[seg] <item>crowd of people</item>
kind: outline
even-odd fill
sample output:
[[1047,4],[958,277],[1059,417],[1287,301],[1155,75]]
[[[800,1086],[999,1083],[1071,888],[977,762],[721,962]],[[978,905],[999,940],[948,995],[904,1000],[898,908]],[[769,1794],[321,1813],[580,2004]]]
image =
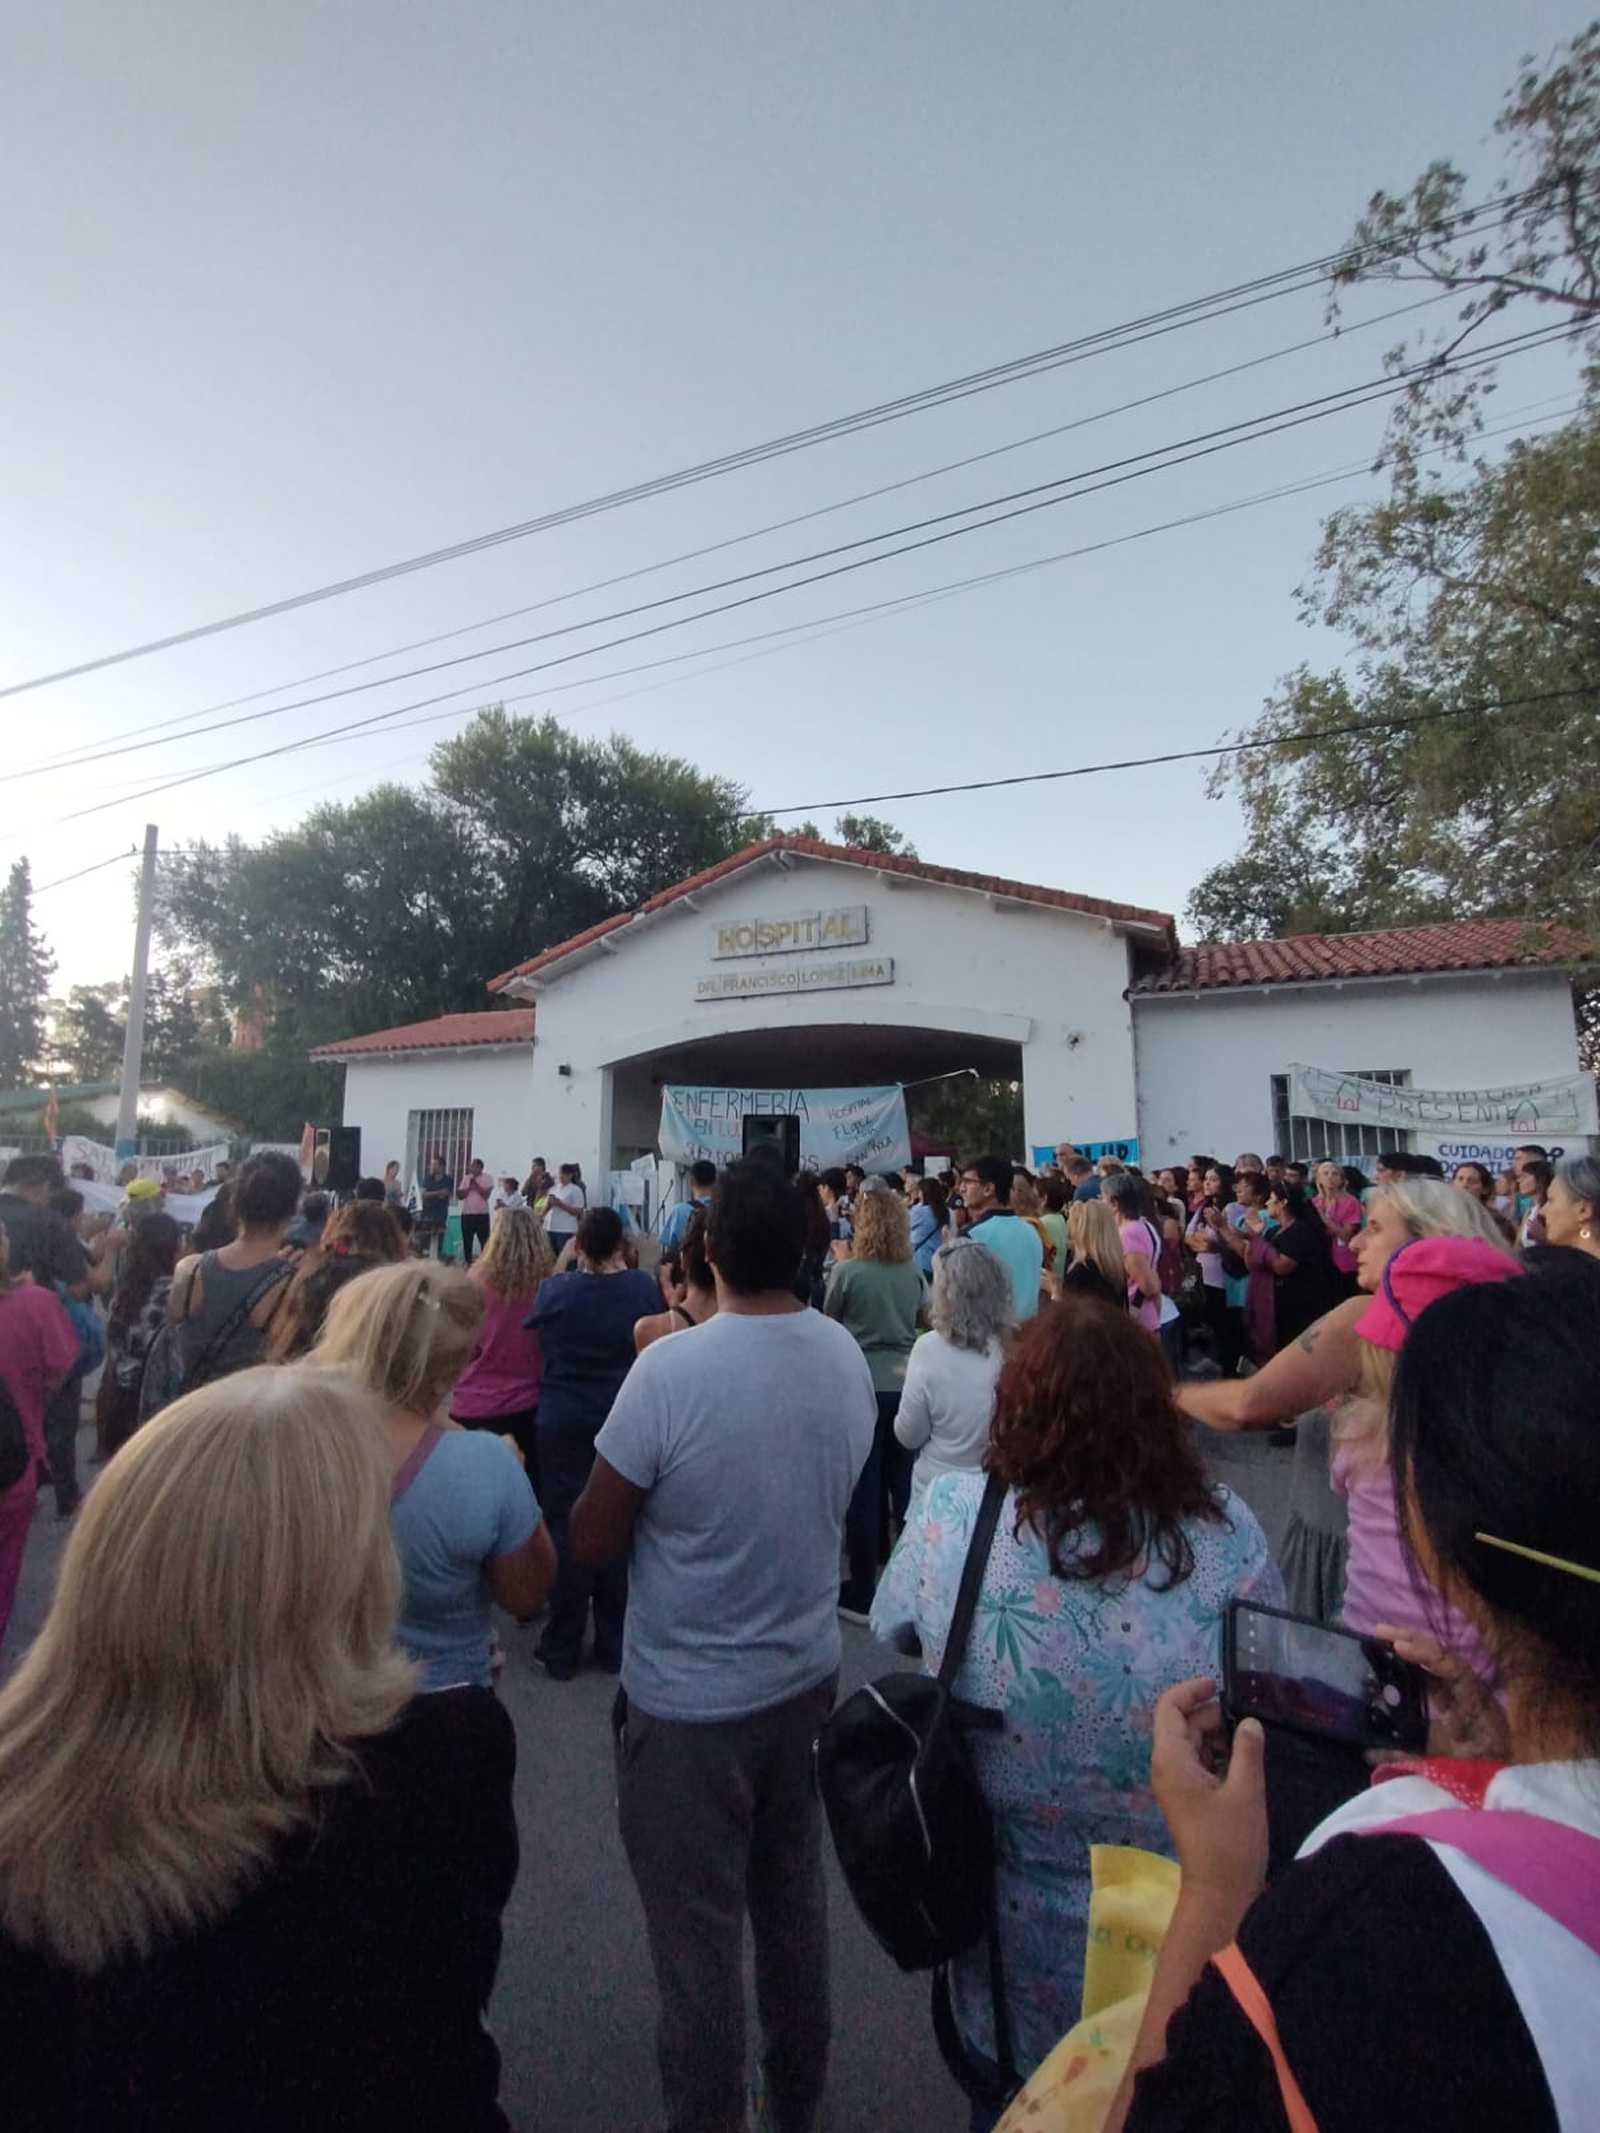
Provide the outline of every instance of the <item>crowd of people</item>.
[[[1521,1149],[1510,1178],[1392,1150],[1374,1172],[1246,1154],[1154,1173],[1064,1145],[1037,1172],[987,1153],[939,1175],[785,1174],[774,1155],[690,1170],[651,1275],[617,1212],[589,1204],[576,1164],[514,1180],[427,1162],[413,1234],[394,1173],[320,1207],[288,1156],[249,1157],[210,1232],[186,1237],[154,1194],[87,1243],[51,1158],[14,1160],[0,1190],[0,1630],[8,1617],[43,1473],[72,1524],[49,1617],[0,1693],[0,2030],[18,2127],[504,2127],[487,2008],[516,1861],[515,1736],[495,1683],[526,1648],[496,1624],[541,1622],[530,1659],[552,1683],[611,1673],[618,1819],[659,1991],[658,2068],[671,2133],[815,2128],[827,2080],[831,1976],[814,1743],[837,1695],[844,1619],[937,1673],[986,1489],[1004,1492],[952,1694],[992,1720],[970,1735],[971,1766],[994,1826],[994,1925],[954,1960],[949,1987],[978,2133],[1078,2019],[1095,1846],[1139,1846],[1180,1859],[1184,1880],[1112,2127],[1586,2124],[1595,2071],[1584,2012],[1600,1974],[1600,1419],[1600,1160]],[[1432,1690],[1428,1752],[1373,1769],[1351,1744],[1221,1718],[1223,1621],[1243,1601],[1348,1629],[1422,1667]],[[1207,1447],[1263,1430],[1292,1461],[1293,1514],[1276,1550]],[[104,1311],[95,1478],[79,1509],[70,1449]],[[461,1204],[464,1266],[440,1263],[428,1181]],[[748,2094],[742,1947],[754,1940],[760,2051]],[[1451,2038],[1448,2081],[1416,2043]]]

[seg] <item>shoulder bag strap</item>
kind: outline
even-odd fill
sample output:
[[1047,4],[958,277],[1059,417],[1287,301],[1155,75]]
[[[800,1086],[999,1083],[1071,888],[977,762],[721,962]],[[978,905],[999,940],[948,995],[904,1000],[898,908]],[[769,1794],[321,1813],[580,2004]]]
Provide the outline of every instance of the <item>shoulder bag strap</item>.
[[1285,2117],[1291,2133],[1317,2133],[1317,2124],[1283,2050],[1271,2004],[1236,1942],[1212,1955],[1211,1962],[1265,2048],[1273,2064]]
[[444,1433],[439,1426],[430,1424],[423,1432],[417,1443],[393,1476],[391,1487],[391,1509],[404,1497]]
[[262,1265],[265,1278],[251,1286],[221,1325],[206,1341],[184,1371],[185,1388],[190,1389],[206,1382],[205,1374],[214,1357],[221,1355],[273,1286],[285,1287],[287,1269],[283,1261],[269,1260]]
[[999,1475],[989,1475],[964,1564],[963,1571],[938,1678],[940,1686],[949,1697],[969,1639],[979,1593],[1008,1486]]
[[[946,1698],[952,1699],[953,1682],[963,1660],[973,1624],[979,1594],[1007,1490],[1007,1483],[997,1474],[989,1474],[967,1553],[938,1679]],[[1005,1983],[994,1875],[991,1867],[987,1892],[987,1936],[996,2057],[1009,2095],[1019,2085]],[[999,1721],[999,1713],[975,1715],[978,1723]],[[939,1985],[936,1977],[936,2008]]]

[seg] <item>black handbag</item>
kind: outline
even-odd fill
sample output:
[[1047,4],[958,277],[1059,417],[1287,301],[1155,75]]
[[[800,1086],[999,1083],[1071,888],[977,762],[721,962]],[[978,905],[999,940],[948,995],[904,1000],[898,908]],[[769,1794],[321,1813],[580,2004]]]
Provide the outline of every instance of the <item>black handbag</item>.
[[[961,1702],[951,1691],[968,1643],[981,1584],[1007,1489],[1003,1479],[990,1475],[968,1550],[939,1674],[901,1671],[881,1677],[850,1695],[827,1720],[815,1745],[815,1777],[844,1879],[868,1927],[902,1970],[933,1970],[933,2021],[942,2056],[965,2092],[991,2108],[1002,2109],[1020,2085],[1013,2058],[996,1915],[992,1819],[972,1765],[968,1736],[973,1729],[999,1729],[1003,1715]],[[960,2035],[951,2007],[948,1964],[988,1935],[999,2080],[978,2063]]]

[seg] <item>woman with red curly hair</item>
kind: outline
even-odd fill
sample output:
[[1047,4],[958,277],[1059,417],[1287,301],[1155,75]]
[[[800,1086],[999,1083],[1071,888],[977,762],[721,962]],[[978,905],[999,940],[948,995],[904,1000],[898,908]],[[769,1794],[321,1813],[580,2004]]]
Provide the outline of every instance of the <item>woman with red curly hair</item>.
[[[987,1468],[1009,1484],[954,1694],[1004,1714],[1003,1728],[970,1736],[975,1768],[995,1819],[1001,1951],[1017,2069],[1026,2076],[1079,2017],[1093,1844],[1138,1845],[1170,1854],[1170,1839],[1149,1787],[1151,1713],[1159,1695],[1179,1681],[1218,1671],[1221,1618],[1234,1596],[1281,1604],[1282,1586],[1255,1515],[1224,1487],[1209,1485],[1159,1347],[1126,1314],[1070,1293],[1019,1331],[999,1379]],[[886,1572],[870,1614],[874,1633],[905,1648],[918,1639],[929,1672],[937,1672],[986,1476],[955,1472],[935,1479]],[[954,2012],[970,2051],[995,2060],[988,1949],[982,1942],[952,1966]],[[993,2123],[975,2106],[974,2128]]]

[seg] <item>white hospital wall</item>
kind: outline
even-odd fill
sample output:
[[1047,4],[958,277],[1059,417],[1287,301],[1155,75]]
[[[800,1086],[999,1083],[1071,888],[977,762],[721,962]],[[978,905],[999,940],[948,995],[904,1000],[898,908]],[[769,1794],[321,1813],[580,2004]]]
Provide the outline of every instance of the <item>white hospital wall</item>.
[[379,1176],[388,1160],[406,1161],[408,1113],[415,1110],[471,1107],[474,1114],[473,1150],[493,1173],[523,1175],[533,1154],[553,1153],[536,1144],[531,1067],[532,1045],[512,1049],[481,1052],[471,1048],[404,1059],[360,1058],[345,1061],[344,1122],[362,1129],[362,1173]]
[[1446,978],[1409,979],[1137,998],[1135,1032],[1141,1145],[1145,1167],[1168,1165],[1201,1150],[1229,1160],[1242,1149],[1270,1153],[1273,1131],[1271,1077],[1297,1062],[1341,1071],[1406,1070],[1418,1088],[1467,1089],[1573,1074],[1580,1068],[1569,982],[1558,973],[1505,972]]
[[[1017,1043],[1022,1052],[1027,1140],[1119,1138],[1133,1129],[1133,1072],[1127,940],[1103,919],[1000,899],[943,884],[866,869],[793,855],[787,867],[761,862],[680,902],[612,938],[611,949],[553,969],[539,990],[533,1077],[541,1150],[582,1161],[587,1175],[601,1172],[613,1146],[654,1141],[656,1119],[645,1119],[632,1076],[614,1086],[613,1066],[632,1058],[732,1033],[765,1032],[781,1043],[785,1030],[813,1027],[933,1028]],[[696,999],[696,981],[716,973],[780,968],[794,957],[713,960],[713,925],[733,919],[781,919],[796,912],[858,904],[869,906],[870,942],[837,955],[893,957],[894,982],[868,988],[707,1001]]]

